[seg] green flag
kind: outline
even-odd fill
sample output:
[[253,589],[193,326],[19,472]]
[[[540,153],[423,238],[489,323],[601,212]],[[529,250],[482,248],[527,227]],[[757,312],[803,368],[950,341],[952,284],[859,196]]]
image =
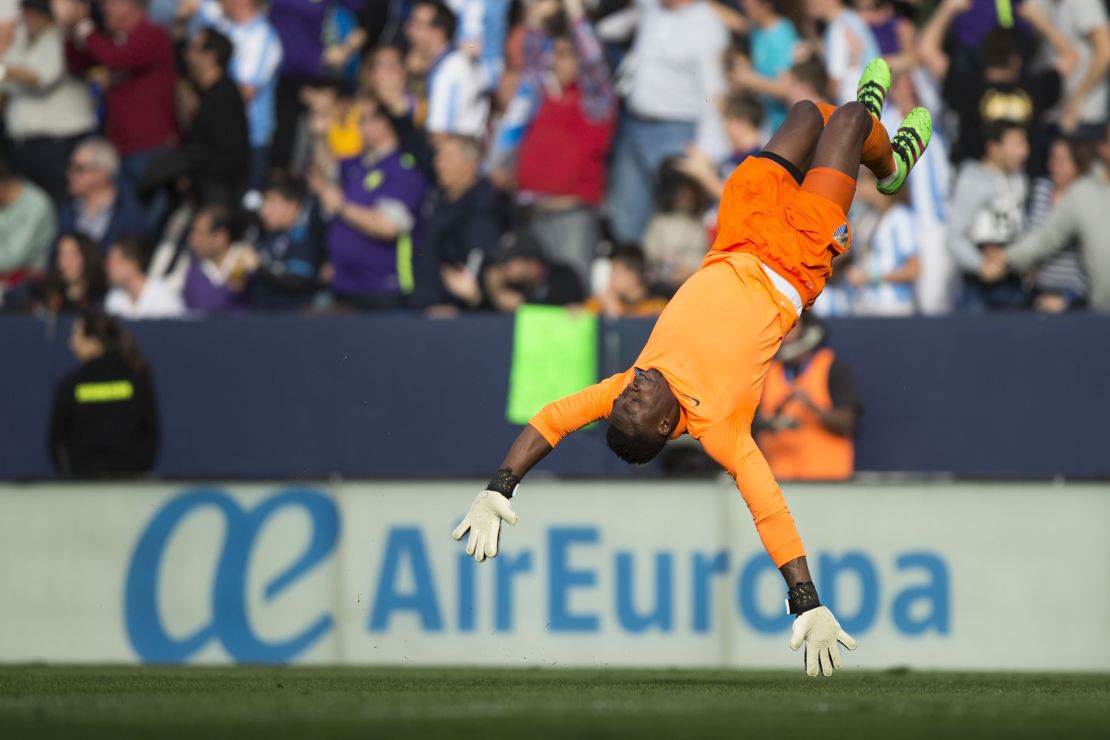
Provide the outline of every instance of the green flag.
[[597,382],[598,363],[597,350],[597,316],[580,311],[573,313],[562,307],[525,305],[516,312],[507,411],[507,419],[513,424],[525,424],[545,405]]

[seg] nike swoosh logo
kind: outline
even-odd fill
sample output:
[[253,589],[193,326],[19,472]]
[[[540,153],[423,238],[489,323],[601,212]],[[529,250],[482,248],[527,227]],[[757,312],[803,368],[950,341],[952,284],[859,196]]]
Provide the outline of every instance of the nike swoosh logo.
[[700,406],[700,400],[688,394],[682,394],[685,396],[689,399],[693,401],[696,407]]

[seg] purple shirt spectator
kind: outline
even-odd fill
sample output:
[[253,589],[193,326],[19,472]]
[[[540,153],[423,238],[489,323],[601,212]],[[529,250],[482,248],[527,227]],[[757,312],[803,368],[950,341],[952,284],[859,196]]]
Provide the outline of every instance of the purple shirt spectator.
[[308,78],[322,76],[324,72],[323,56],[328,15],[334,5],[343,5],[355,13],[360,13],[364,0],[341,0],[335,3],[306,0],[270,0],[269,21],[276,31],[282,44],[283,57],[280,73],[284,76]]
[[410,293],[413,287],[412,234],[427,187],[427,182],[411,155],[394,151],[377,161],[368,162],[362,158],[347,159],[340,163],[339,180],[346,201],[352,205],[374,208],[389,214],[392,219],[412,227],[402,230],[399,239],[388,241],[363,234],[341,218],[335,218],[329,226],[328,239],[331,263],[334,267],[333,290],[339,296],[396,296]]
[[183,292],[183,297],[186,308],[190,311],[213,312],[223,312],[243,309],[246,305],[242,293],[231,289],[228,284],[212,272],[214,268],[209,264],[194,260],[187,271]]

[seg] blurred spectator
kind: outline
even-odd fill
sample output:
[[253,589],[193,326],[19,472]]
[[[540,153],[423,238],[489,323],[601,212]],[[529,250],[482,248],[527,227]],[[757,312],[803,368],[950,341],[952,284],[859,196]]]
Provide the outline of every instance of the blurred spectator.
[[92,130],[96,123],[87,87],[70,76],[66,70],[63,31],[54,23],[49,0],[22,0],[22,17],[0,66],[0,89],[6,98],[5,123],[11,140],[13,165],[48,193],[57,205],[66,195],[66,165],[79,138]]
[[227,206],[216,204],[204,207],[197,213],[189,232],[190,265],[186,275],[182,296],[187,310],[205,312],[220,312],[241,309],[246,305],[245,293],[249,274],[257,265],[257,256],[248,245],[234,243],[234,214]]
[[427,113],[423,126],[430,134],[455,133],[477,137],[484,135],[489,112],[488,102],[483,94],[487,88],[480,68],[466,52],[455,48],[453,42],[458,21],[449,7],[438,0],[416,0],[405,30],[415,62],[426,77],[427,99]]
[[[435,166],[439,188],[431,200],[421,240],[422,246],[424,274],[418,275],[416,289],[423,297],[417,300],[418,305],[461,300],[454,289],[459,280],[471,280],[477,276],[487,256],[495,251],[507,227],[507,215],[498,195],[486,178],[481,176],[481,147],[477,140],[457,135],[449,135],[438,143]],[[460,276],[460,270],[469,274]],[[421,286],[421,277],[427,285]]]
[[149,366],[140,353],[131,335],[115,321],[100,311],[87,311],[73,322],[69,346],[81,366],[60,380],[54,397],[49,434],[49,451],[55,466],[63,476],[73,478],[101,478],[129,476],[151,471],[158,452],[160,432],[156,397],[151,380]]
[[873,174],[864,167],[858,179],[857,199],[871,207],[878,217],[877,225],[866,243],[857,243],[853,251],[858,250],[853,264],[845,268],[847,281],[854,287],[854,313],[862,315],[903,316],[915,314],[914,286],[920,274],[920,251],[914,215],[910,206],[909,187],[904,187],[896,196],[887,196],[878,192]]
[[447,0],[458,21],[454,41],[457,46],[479,64],[483,88],[488,91],[496,87],[504,67],[504,49],[507,33],[510,0]]
[[821,60],[815,57],[810,57],[793,65],[783,78],[786,89],[786,101],[789,106],[805,100],[826,103],[831,100],[830,90],[831,85],[827,70]]
[[103,254],[99,246],[86,235],[75,233],[64,233],[58,240],[54,254],[54,264],[43,280],[37,282],[32,293],[32,310],[40,308],[51,313],[74,312],[100,306],[104,299],[107,289]]
[[269,163],[270,146],[275,126],[275,99],[278,69],[282,58],[282,47],[276,32],[267,20],[262,0],[206,0],[199,9],[198,16],[204,25],[215,28],[231,40],[233,49],[229,75],[238,86],[246,107],[250,146],[250,158],[248,185],[252,190],[260,189],[264,183]]
[[[1059,123],[1063,131],[1098,135],[1110,115],[1110,28],[1104,0],[1056,0],[1051,6],[1051,22],[1064,36],[1078,55],[1078,62],[1070,72],[1064,73],[1064,94]],[[1032,4],[1032,0],[1026,0],[1026,5]]]
[[1028,188],[1024,168],[1030,150],[1025,130],[1020,124],[1009,122],[993,122],[985,131],[985,154],[981,160],[968,161],[959,167],[949,212],[948,243],[957,264],[964,274],[959,306],[964,311],[981,311],[989,309],[1016,309],[1027,305],[1027,296],[1018,277],[1010,276],[1000,281],[988,282],[983,280],[984,254],[999,250],[1016,239],[1024,228],[1024,211]]
[[[1034,182],[1029,208],[1028,228],[1035,229],[1045,222],[1069,189],[1078,179],[1088,174],[1097,156],[1096,143],[1089,140],[1072,137],[1058,139],[1051,145],[1048,162],[1048,176]],[[1033,279],[1034,297],[1033,304],[1037,311],[1056,313],[1085,307],[1088,288],[1080,260],[1079,243],[1074,237],[1060,252],[1044,261],[1037,269]]]
[[70,32],[67,54],[70,70],[80,77],[97,66],[109,72],[105,103],[106,134],[122,157],[122,172],[130,188],[136,190],[151,159],[178,142],[174,93],[175,71],[172,44],[166,31],[150,22],[145,13],[145,0],[101,0],[100,7],[103,14],[104,30],[97,30],[90,15],[90,6],[86,0],[58,0],[54,5],[55,19]]
[[749,96],[731,95],[726,102],[724,112],[725,129],[732,153],[720,164],[714,162],[697,149],[692,148],[686,157],[678,161],[676,165],[682,172],[697,180],[711,199],[720,200],[723,195],[726,182],[736,168],[748,157],[759,153],[765,141],[763,130],[763,110],[758,100]]
[[895,0],[856,0],[855,7],[874,35],[881,55],[885,58],[895,74],[909,70],[916,62],[916,29],[911,19],[903,15],[897,7]]
[[[1015,269],[1024,270],[1064,248],[1073,240],[1078,240],[1083,266],[1090,287],[1088,301],[1090,308],[1099,311],[1110,311],[1110,251],[1107,247],[1107,236],[1110,232],[1110,161],[1110,126],[1107,126],[1099,145],[1100,165],[1070,186],[1049,217],[1040,227],[1022,238],[1005,252],[1005,262]],[[1005,268],[996,269],[997,265],[990,265],[987,271],[991,279],[1005,273]],[[991,257],[997,262],[997,255]]]
[[325,248],[324,228],[314,205],[308,196],[306,183],[300,178],[280,174],[271,178],[264,192],[259,215],[262,229],[253,244],[258,260],[258,268],[251,274],[248,289],[249,302],[253,308],[265,310],[296,310],[308,306],[316,289],[316,276]]
[[339,160],[355,157],[363,151],[364,144],[361,137],[359,119],[360,113],[354,97],[342,84],[334,81],[308,84],[301,91],[308,110],[307,131],[309,139],[307,147],[299,146],[304,142],[298,142],[298,149],[294,157],[295,170],[309,169],[318,158],[323,156],[330,160]]
[[614,238],[621,243],[640,243],[651,216],[652,185],[661,164],[669,157],[683,154],[691,142],[714,159],[726,153],[718,105],[726,89],[722,61],[728,42],[728,30],[707,3],[693,0],[640,0],[640,17],[635,39],[618,86],[626,92],[624,111],[614,149],[608,192],[611,227]]
[[302,0],[269,0],[269,21],[277,33],[283,52],[275,98],[276,110],[275,130],[272,140],[270,162],[274,168],[287,169],[292,159],[299,119],[305,110],[301,96],[302,86],[331,76],[325,58],[328,24],[339,7],[348,12],[359,12],[365,0],[335,0],[331,2],[306,2]]
[[19,18],[19,4],[18,0],[0,0],[0,57],[5,52],[12,40],[17,22]]
[[371,98],[358,102],[364,152],[359,156],[341,161],[338,165],[335,182],[326,178],[332,168],[322,161],[310,177],[311,189],[319,200],[324,217],[328,222],[329,265],[325,266],[324,276],[340,304],[357,308],[395,308],[414,290],[412,238],[417,228],[427,183],[412,157],[398,148],[398,137],[385,110]]
[[146,233],[146,223],[141,207],[128,190],[120,188],[117,184],[120,162],[115,149],[106,139],[90,138],[81,142],[74,151],[67,172],[68,187],[71,198],[61,206],[59,214],[59,229],[62,233],[75,232],[90,236],[105,253],[109,246],[123,236],[140,236]]
[[593,313],[611,317],[637,317],[656,316],[661,313],[667,302],[664,298],[651,295],[647,281],[644,256],[640,249],[633,247],[616,248],[609,259],[610,268],[608,285],[604,291],[586,301],[585,309]]
[[776,479],[784,481],[797,480],[846,480],[852,476],[854,468],[854,436],[860,411],[852,372],[825,344],[825,329],[819,321],[806,314],[786,337],[768,372],[754,427],[758,443]]
[[179,295],[160,280],[147,275],[150,261],[150,252],[143,239],[126,235],[113,244],[107,254],[106,267],[110,289],[105,302],[105,310],[111,314],[128,320],[170,318],[179,317],[184,311],[184,306]]
[[944,0],[922,30],[919,45],[919,57],[936,79],[943,80],[942,92],[944,100],[957,118],[957,136],[952,145],[951,160],[958,164],[968,159],[977,159],[983,155],[983,132],[995,121],[1011,121],[1022,124],[1039,136],[1045,115],[1059,98],[1061,73],[1075,63],[1075,53],[1066,40],[1037,10],[1033,2],[1023,3],[1018,9],[1024,16],[1035,21],[1034,28],[1057,48],[1057,66],[1024,75],[1019,32],[1011,28],[995,28],[985,35],[981,49],[981,64],[954,64],[943,50],[944,36],[953,18],[968,6],[970,0]]
[[731,72],[732,82],[743,91],[757,94],[766,114],[768,131],[773,134],[786,118],[788,93],[785,76],[794,63],[799,41],[798,33],[793,24],[786,16],[790,0],[743,0],[742,5],[749,21],[748,28],[750,43],[750,63],[746,57],[740,56]]
[[653,285],[657,285],[669,295],[679,288],[699,267],[709,248],[709,237],[704,220],[710,200],[701,185],[693,178],[679,170],[678,160],[667,160],[661,167],[658,179],[656,212],[651,218],[644,237],[643,246],[648,265],[648,273]]
[[[563,306],[582,303],[585,298],[583,287],[573,269],[564,265],[550,262],[545,258],[541,245],[530,234],[524,233],[514,237],[482,274],[482,284],[486,301],[495,309],[502,312],[512,312],[525,304],[534,304]],[[471,300],[475,305],[480,301]]]
[[142,188],[147,191],[177,183],[182,178],[188,178],[189,187],[200,205],[215,203],[237,203],[245,190],[250,158],[248,128],[243,101],[238,88],[227,75],[232,49],[230,40],[218,31],[208,28],[200,30],[189,42],[184,55],[191,79],[196,87],[199,97],[181,146],[152,160],[143,181]]
[[863,69],[870,60],[880,55],[879,46],[871,29],[855,11],[848,9],[842,0],[805,0],[807,10],[811,17],[825,24],[822,59],[831,81],[833,103],[842,104],[856,99],[856,88]]
[[17,285],[46,266],[50,244],[55,236],[56,222],[53,206],[48,196],[37,186],[14,171],[6,162],[0,161],[0,289]]
[[[548,21],[535,10],[544,4],[532,6],[528,15],[528,34],[525,41],[526,64],[524,74],[530,84],[543,93],[534,117],[521,142],[517,178],[521,202],[531,204],[530,226],[551,261],[563,263],[575,269],[582,284],[587,286],[600,237],[599,208],[605,189],[605,166],[613,131],[616,101],[601,47],[584,13],[581,0],[564,0],[570,26],[559,31],[551,40],[550,62],[545,62],[542,23]],[[557,3],[546,6],[559,8]]]

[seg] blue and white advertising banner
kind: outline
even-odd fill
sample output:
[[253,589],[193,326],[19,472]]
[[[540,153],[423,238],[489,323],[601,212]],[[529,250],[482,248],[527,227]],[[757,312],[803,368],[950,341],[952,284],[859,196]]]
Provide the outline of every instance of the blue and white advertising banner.
[[[796,667],[803,659],[786,647],[791,618],[784,614],[784,583],[762,548],[742,499],[728,482],[528,482],[513,501],[521,521],[503,530],[499,557],[478,565],[449,534],[480,487],[467,482],[234,485],[141,484],[0,486],[0,662],[430,664]],[[1104,486],[1011,484],[853,484],[786,487],[786,495],[805,541],[819,594],[861,646],[845,656],[848,666],[964,669],[1103,670],[1110,647],[1110,593],[1104,586],[1110,559],[1110,494]]]

